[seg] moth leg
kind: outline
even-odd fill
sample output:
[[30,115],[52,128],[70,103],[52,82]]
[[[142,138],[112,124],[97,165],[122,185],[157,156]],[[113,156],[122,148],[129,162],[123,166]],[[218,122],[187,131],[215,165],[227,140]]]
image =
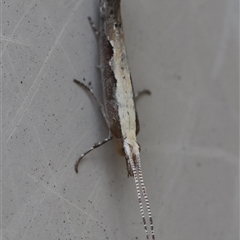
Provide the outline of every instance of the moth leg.
[[93,150],[93,149],[97,148],[102,145],[106,143],[111,140],[112,140],[113,137],[111,133],[109,133],[109,136],[105,139],[102,141],[95,143],[88,151],[84,152],[76,162],[75,165],[75,172],[78,173],[78,166],[83,157]]
[[106,116],[103,104],[99,101],[99,99],[95,96],[93,92],[87,85],[82,82],[81,82],[78,80],[74,79],[73,81],[85,90],[91,95],[98,105],[103,115],[106,122],[107,122]]
[[135,95],[135,101],[138,101],[139,97],[144,94],[151,95],[151,91],[147,89],[145,89],[139,92]]
[[88,17],[89,22],[93,31],[94,32],[97,39],[99,39],[99,35],[100,33],[92,20],[91,17]]

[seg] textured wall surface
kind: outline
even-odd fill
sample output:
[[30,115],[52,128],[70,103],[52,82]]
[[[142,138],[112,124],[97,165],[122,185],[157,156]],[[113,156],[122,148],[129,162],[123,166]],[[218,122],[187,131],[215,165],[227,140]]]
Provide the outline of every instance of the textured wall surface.
[[[101,99],[101,84],[98,69],[98,48],[96,40],[87,19],[90,15],[98,25],[98,0],[8,0],[1,3],[2,19],[1,25],[2,99],[2,179],[2,240],[52,240],[97,239],[126,240],[145,239],[133,178],[127,178],[125,160],[117,154],[115,141],[111,142],[92,152],[81,162],[78,175],[74,171],[75,160],[95,142],[100,141],[108,135],[106,125],[96,105],[83,90],[73,83],[73,79],[85,80],[93,89],[97,96]],[[239,29],[237,0],[214,0],[210,1],[192,0],[147,0],[122,0],[122,12],[127,50],[135,91],[147,88],[152,91],[152,95],[141,98],[137,105],[141,126],[138,140],[141,145],[141,155],[144,178],[152,209],[157,240],[238,240],[238,202],[239,190],[238,171],[239,139],[238,135],[239,113],[239,72],[238,43]]]

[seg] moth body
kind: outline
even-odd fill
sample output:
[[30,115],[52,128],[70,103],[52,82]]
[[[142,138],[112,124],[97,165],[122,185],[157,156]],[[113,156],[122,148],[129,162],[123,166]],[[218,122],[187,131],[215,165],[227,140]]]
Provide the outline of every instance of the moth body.
[[[139,131],[139,122],[136,109],[135,99],[129,66],[128,65],[126,50],[124,42],[124,37],[120,7],[120,1],[100,1],[100,23],[99,38],[100,60],[100,67],[101,75],[104,106],[108,125],[111,132],[118,140],[119,148],[125,155],[124,146],[129,145],[135,150],[139,152],[139,148],[136,137]],[[128,174],[132,176],[132,170],[129,164],[127,164]]]
[[[120,7],[120,0],[99,0],[100,18],[100,26],[98,31],[90,19],[89,19],[93,29],[98,39],[100,56],[100,68],[102,84],[103,100],[103,106],[100,102],[94,95],[91,89],[82,83],[76,80],[73,80],[83,87],[92,95],[99,105],[101,109],[109,129],[109,135],[107,138],[100,142],[95,143],[90,149],[81,155],[75,166],[76,173],[78,170],[78,166],[80,161],[87,153],[100,146],[112,139],[113,135],[117,140],[119,153],[125,157],[128,176],[133,176],[135,182],[140,210],[147,239],[149,239],[147,227],[142,200],[142,195],[144,199],[148,214],[152,240],[155,239],[153,224],[150,207],[142,174],[140,158],[140,147],[137,141],[137,135],[140,129],[138,117],[136,109],[135,98],[131,76],[127,58],[126,50],[124,42],[124,37]],[[143,91],[148,93],[148,91]]]

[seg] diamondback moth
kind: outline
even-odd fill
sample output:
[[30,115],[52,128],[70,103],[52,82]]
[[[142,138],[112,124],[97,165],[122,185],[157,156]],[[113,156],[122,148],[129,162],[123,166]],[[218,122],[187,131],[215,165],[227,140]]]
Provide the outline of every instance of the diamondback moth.
[[[146,220],[142,200],[144,200],[146,205],[151,232],[151,240],[155,239],[152,216],[142,174],[140,158],[140,146],[137,141],[137,135],[140,129],[139,124],[135,101],[137,96],[134,93],[130,70],[127,59],[121,15],[120,4],[121,0],[99,0],[100,22],[100,27],[98,31],[90,17],[89,20],[90,24],[98,40],[100,55],[100,69],[102,82],[103,104],[96,98],[92,90],[85,84],[74,79],[75,82],[89,92],[99,106],[107,124],[109,131],[108,137],[102,141],[95,143],[89,150],[82,154],[75,164],[75,171],[78,172],[78,166],[82,158],[94,149],[113,139],[113,135],[117,139],[118,145],[118,152],[125,157],[128,176],[133,176],[135,183],[139,205],[146,235],[146,239],[149,239]],[[149,90],[145,90],[142,92],[150,94]]]

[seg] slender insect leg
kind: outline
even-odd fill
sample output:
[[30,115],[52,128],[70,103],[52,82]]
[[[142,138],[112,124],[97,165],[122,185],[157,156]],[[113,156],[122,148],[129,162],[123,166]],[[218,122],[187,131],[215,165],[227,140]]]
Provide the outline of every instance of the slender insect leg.
[[97,39],[99,39],[99,35],[100,33],[92,20],[91,17],[88,17],[89,22],[93,31],[94,32]]
[[150,95],[151,95],[151,91],[146,89],[143,90],[139,92],[135,95],[135,101],[137,101],[141,95],[145,94]]
[[95,143],[88,151],[84,152],[76,162],[75,165],[75,170],[77,174],[78,172],[78,166],[83,157],[93,150],[93,149],[97,148],[111,140],[112,140],[112,134],[110,133],[108,137],[102,141]]
[[98,105],[101,110],[102,113],[106,122],[107,122],[107,121],[104,108],[103,104],[99,101],[99,100],[94,94],[92,90],[86,85],[82,82],[81,82],[78,80],[74,79],[73,81],[80,86],[90,94],[94,99]]

